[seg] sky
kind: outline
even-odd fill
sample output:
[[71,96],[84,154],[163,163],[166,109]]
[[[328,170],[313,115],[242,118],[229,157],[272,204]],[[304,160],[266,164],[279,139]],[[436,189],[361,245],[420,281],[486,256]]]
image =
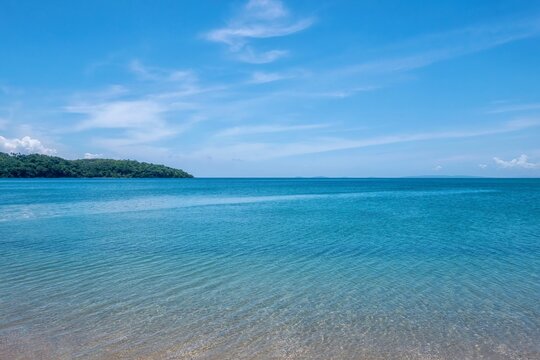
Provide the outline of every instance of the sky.
[[1,0],[0,5],[0,152],[39,153],[69,158],[93,158],[136,159],[181,168],[199,177],[390,177],[432,175],[458,175],[508,177],[540,177],[540,2],[515,0],[396,1],[374,0],[290,1],[268,0],[231,1],[173,0],[85,0],[77,1]]

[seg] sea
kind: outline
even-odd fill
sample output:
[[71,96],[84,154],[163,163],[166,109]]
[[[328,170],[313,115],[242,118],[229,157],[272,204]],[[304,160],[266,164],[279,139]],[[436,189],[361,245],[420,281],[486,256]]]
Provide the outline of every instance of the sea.
[[540,179],[199,179],[0,179],[0,359],[540,359]]

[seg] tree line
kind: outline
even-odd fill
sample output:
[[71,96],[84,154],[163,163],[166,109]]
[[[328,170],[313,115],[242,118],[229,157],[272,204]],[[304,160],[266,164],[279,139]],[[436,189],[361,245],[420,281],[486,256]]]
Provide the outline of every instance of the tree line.
[[26,154],[9,154],[0,152],[0,177],[5,178],[59,178],[63,177],[74,178],[94,178],[98,177],[113,178],[190,178],[194,176],[182,170],[165,166],[131,160],[89,159],[67,160],[59,157],[36,154],[24,155]]

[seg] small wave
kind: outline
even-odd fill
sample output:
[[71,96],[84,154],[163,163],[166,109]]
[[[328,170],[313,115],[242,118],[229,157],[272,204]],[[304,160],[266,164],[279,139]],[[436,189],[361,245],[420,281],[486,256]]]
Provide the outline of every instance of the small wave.
[[230,205],[266,202],[278,202],[310,200],[329,198],[348,198],[399,197],[434,196],[493,192],[493,190],[472,190],[464,189],[459,190],[413,191],[383,191],[315,194],[268,195],[264,196],[224,196],[208,197],[186,196],[150,196],[118,200],[98,201],[84,201],[68,203],[48,203],[29,205],[12,205],[0,206],[0,222],[67,216],[73,216],[158,210],[203,206]]

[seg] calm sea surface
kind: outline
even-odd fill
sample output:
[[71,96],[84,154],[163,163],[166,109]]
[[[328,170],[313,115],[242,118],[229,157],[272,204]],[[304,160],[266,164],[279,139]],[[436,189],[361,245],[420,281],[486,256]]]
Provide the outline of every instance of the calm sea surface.
[[336,359],[540,359],[540,180],[441,179],[280,179],[0,180],[0,359],[200,358],[204,359],[305,358]]

